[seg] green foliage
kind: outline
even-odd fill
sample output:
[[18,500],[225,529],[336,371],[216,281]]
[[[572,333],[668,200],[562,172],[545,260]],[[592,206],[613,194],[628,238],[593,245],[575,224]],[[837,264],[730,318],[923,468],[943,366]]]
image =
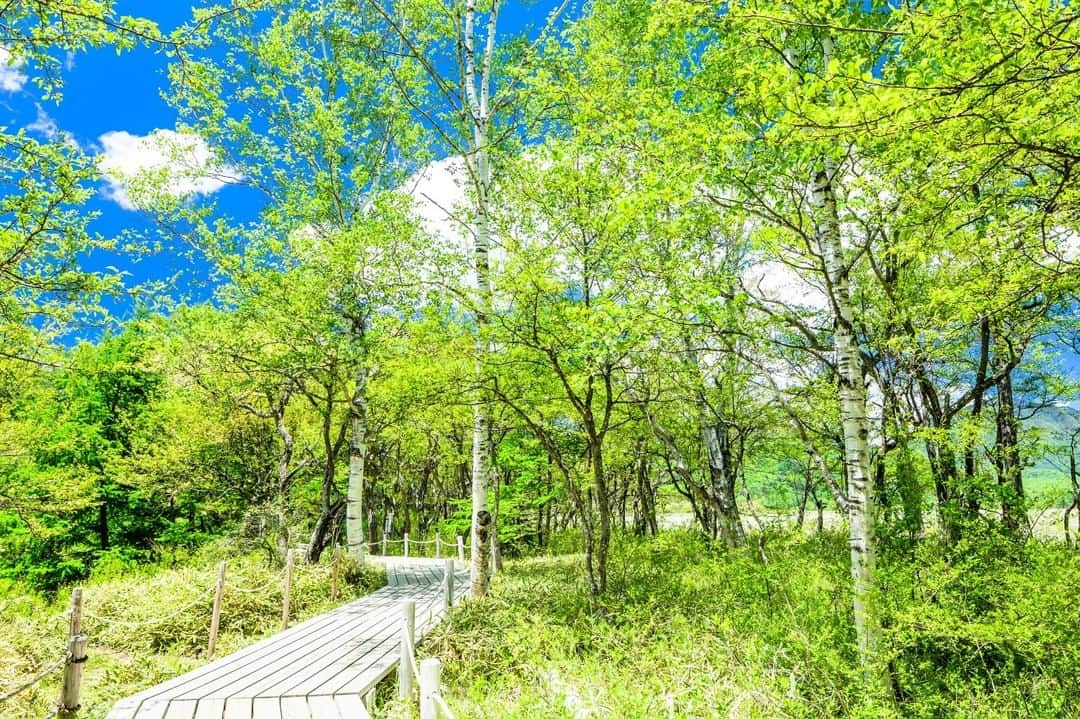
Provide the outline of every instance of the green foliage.
[[1067,716],[1080,697],[1074,629],[1079,618],[1068,588],[1080,578],[1078,555],[1054,545],[1031,545],[1024,560],[950,562],[931,544],[922,545],[918,561],[887,561],[881,570],[887,653],[901,698],[893,710],[869,702],[859,686],[859,669],[850,638],[850,602],[844,536],[831,533],[805,538],[770,532],[765,538],[766,563],[752,550],[722,551],[705,543],[697,533],[668,532],[651,541],[619,540],[612,554],[610,592],[600,600],[587,598],[573,569],[581,560],[566,556],[514,561],[493,583],[492,597],[457,608],[450,623],[428,637],[420,652],[437,654],[444,661],[444,684],[454,711],[472,717],[573,717],[573,700],[586,710],[623,717],[779,716],[812,717]]

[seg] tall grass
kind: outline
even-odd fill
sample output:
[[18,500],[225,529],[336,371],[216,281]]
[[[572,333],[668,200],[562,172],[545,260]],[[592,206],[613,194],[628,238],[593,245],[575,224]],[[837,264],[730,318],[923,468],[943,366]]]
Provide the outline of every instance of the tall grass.
[[589,599],[581,582],[580,559],[572,556],[519,560],[495,580],[490,598],[465,604],[454,612],[452,627],[443,626],[429,637],[423,650],[442,656],[447,693],[460,718],[616,717],[621,719],[683,717],[1080,717],[1080,606],[1075,593],[1080,583],[1080,555],[1059,545],[1032,544],[1022,557],[970,566],[948,560],[927,543],[915,557],[894,558],[882,566],[885,650],[897,682],[895,703],[870,701],[861,689],[852,631],[846,537],[836,532],[808,538],[784,533],[767,536],[765,563],[755,550],[729,551],[709,545],[694,532],[668,532],[653,540],[620,540],[612,553],[611,591],[598,601]]

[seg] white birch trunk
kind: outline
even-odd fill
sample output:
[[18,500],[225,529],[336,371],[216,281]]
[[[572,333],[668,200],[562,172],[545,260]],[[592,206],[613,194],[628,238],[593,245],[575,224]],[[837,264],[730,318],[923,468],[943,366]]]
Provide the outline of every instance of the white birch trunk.
[[[823,260],[834,318],[834,344],[843,435],[844,461],[848,482],[847,491],[854,625],[860,661],[868,687],[876,687],[886,697],[889,686],[888,676],[878,659],[879,631],[876,617],[869,608],[875,573],[874,506],[869,447],[870,425],[867,415],[864,371],[855,333],[855,307],[851,295],[849,272],[843,250],[835,187],[837,169],[834,162],[824,156],[815,172],[811,199],[815,210],[818,248]],[[822,39],[823,67],[828,67],[834,54],[832,37],[826,36]]]
[[860,353],[854,333],[854,306],[851,297],[848,273],[842,250],[834,184],[835,166],[825,159],[814,177],[813,202],[818,213],[818,243],[825,265],[834,314],[834,342],[839,385],[838,389],[843,430],[844,458],[848,481],[847,499],[850,534],[851,571],[854,589],[853,607],[856,638],[862,664],[868,669],[875,667],[878,642],[876,619],[870,615],[867,605],[872,588],[875,564],[874,537],[874,504],[870,472],[869,445],[870,425],[867,417],[864,373]]
[[351,434],[349,460],[348,484],[346,502],[346,538],[349,556],[363,562],[366,547],[363,526],[363,494],[365,471],[367,416],[367,406],[366,389],[368,373],[365,361],[361,358],[356,372],[354,393],[351,402]]
[[[494,1],[489,15],[482,66],[478,72],[476,65],[476,0],[466,0],[464,19],[464,83],[472,134],[468,158],[474,189],[474,267],[478,289],[476,378],[479,387],[483,384],[483,357],[489,352],[485,332],[492,304],[489,267],[490,229],[488,194],[490,186],[490,161],[488,147],[488,107],[496,25],[500,2]],[[471,491],[472,499],[471,560],[472,596],[483,596],[487,593],[488,578],[486,529],[482,527],[481,514],[487,515],[487,497],[490,420],[483,390],[479,389],[474,406]]]

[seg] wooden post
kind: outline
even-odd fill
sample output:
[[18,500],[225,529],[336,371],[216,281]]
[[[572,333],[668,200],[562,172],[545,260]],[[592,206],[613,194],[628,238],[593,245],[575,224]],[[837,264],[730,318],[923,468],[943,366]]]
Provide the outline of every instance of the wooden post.
[[458,562],[465,563],[465,557],[464,540],[462,535],[457,535],[457,542]]
[[440,692],[440,682],[441,664],[438,658],[432,657],[422,660],[419,667],[420,675],[419,679],[420,703],[420,719],[438,719],[438,714],[434,696]]
[[400,657],[398,668],[398,698],[406,699],[410,697],[413,685],[412,663],[414,659],[413,651],[415,636],[415,601],[405,599],[402,603],[402,619]]
[[219,570],[217,579],[215,596],[213,604],[211,622],[208,642],[207,657],[208,659],[212,657],[214,653],[219,629],[225,579],[226,571],[226,561],[222,561],[219,566]]
[[335,546],[333,558],[331,577],[331,599],[336,600],[338,595],[339,587],[340,559],[341,555],[340,546]]
[[386,557],[387,554],[387,540],[385,528],[382,534],[381,545],[381,554]]
[[81,633],[82,604],[83,600],[83,588],[77,587],[72,590],[69,613],[69,639]]
[[57,716],[61,719],[73,719],[80,706],[80,694],[84,665],[87,659],[86,653],[87,637],[83,634],[78,634],[69,638],[68,647],[69,655],[65,666],[61,694]]
[[72,719],[79,706],[81,680],[86,656],[85,652],[87,640],[81,631],[83,592],[82,587],[75,587],[72,592],[69,613],[69,630],[67,648],[69,655],[65,666],[60,700],[57,715],[63,719]]
[[436,533],[435,538],[435,555],[436,559],[441,558],[441,537],[439,533]]
[[409,555],[409,533],[405,532],[403,535],[403,556],[407,558]]
[[452,608],[454,601],[454,584],[455,564],[453,560],[448,559],[444,563],[444,580],[443,584],[444,594],[444,607],[447,613]]
[[285,570],[283,592],[282,614],[281,629],[283,632],[288,626],[291,592],[293,573],[293,553],[291,549],[286,554]]

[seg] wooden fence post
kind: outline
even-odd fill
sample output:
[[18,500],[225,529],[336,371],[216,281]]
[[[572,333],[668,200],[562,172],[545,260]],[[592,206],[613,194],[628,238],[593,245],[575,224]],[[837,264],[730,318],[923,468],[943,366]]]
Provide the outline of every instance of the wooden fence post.
[[457,542],[458,562],[465,563],[465,557],[464,540],[462,535],[457,535]]
[[333,558],[331,577],[331,599],[336,600],[338,595],[339,587],[340,559],[341,555],[340,546],[335,546]]
[[404,531],[403,536],[403,556],[407,558],[409,555],[409,533]]
[[413,685],[412,664],[414,660],[413,654],[415,635],[415,601],[405,599],[402,603],[402,619],[400,656],[398,668],[398,697],[404,699],[410,697]]
[[454,594],[455,564],[453,560],[446,560],[444,563],[444,580],[443,584],[444,594],[444,608],[448,614],[454,602]]
[[83,600],[83,589],[80,587],[75,587],[72,591],[69,613],[69,638],[73,637],[81,633],[82,606]]
[[219,629],[227,562],[223,560],[219,566],[216,588],[212,611],[207,653],[207,659],[211,658],[214,653]]
[[436,559],[441,558],[441,538],[440,534],[436,533],[435,538],[435,555]]
[[387,554],[387,538],[385,528],[382,533],[381,546],[381,554],[386,557]]
[[87,642],[86,636],[81,633],[83,591],[81,587],[75,587],[72,592],[69,614],[69,631],[67,643],[68,658],[65,665],[60,699],[57,716],[63,719],[72,719],[79,707],[81,682],[86,655],[85,651]]
[[438,658],[433,657],[422,660],[419,667],[420,675],[419,679],[420,703],[420,719],[438,719],[438,714],[434,696],[440,692],[440,682],[441,664]]
[[87,659],[86,651],[87,637],[83,634],[77,634],[69,639],[68,648],[69,655],[65,667],[59,707],[56,715],[61,719],[73,719],[80,706],[80,694],[84,665]]
[[293,571],[293,553],[291,549],[286,554],[283,594],[281,630],[283,631],[288,628]]

